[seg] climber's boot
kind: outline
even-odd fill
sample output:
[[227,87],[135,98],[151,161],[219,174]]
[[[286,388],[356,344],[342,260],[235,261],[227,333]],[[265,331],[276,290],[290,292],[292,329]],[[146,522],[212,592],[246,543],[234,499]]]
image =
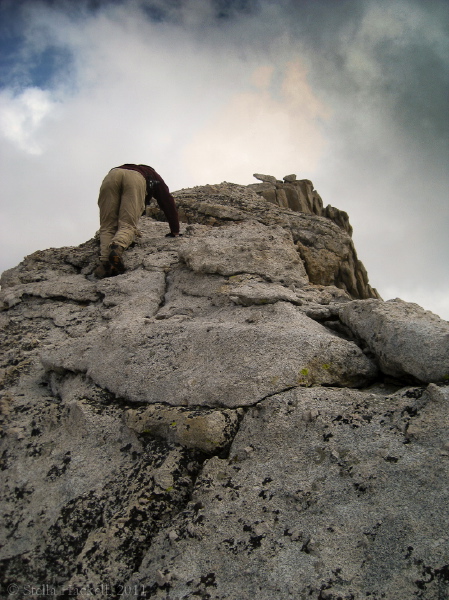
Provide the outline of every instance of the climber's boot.
[[121,274],[125,272],[125,267],[122,256],[124,251],[124,248],[118,244],[114,243],[110,244],[109,262],[111,269],[111,275],[116,275]]

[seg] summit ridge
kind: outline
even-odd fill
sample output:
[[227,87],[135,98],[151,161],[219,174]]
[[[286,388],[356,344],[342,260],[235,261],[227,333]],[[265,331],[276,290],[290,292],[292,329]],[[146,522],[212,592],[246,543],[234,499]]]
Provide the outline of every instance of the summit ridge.
[[259,183],[244,186],[226,182],[175,191],[183,237],[167,239],[163,213],[156,207],[148,208],[137,241],[124,255],[126,273],[99,280],[93,276],[100,244],[96,236],[77,247],[54,248],[33,253],[1,276],[0,333],[4,350],[0,367],[0,394],[2,490],[1,591],[14,590],[16,598],[28,598],[30,588],[62,598],[79,597],[178,599],[230,600],[349,599],[447,598],[449,592],[448,519],[449,426],[449,323],[421,307],[398,299],[384,302],[371,284],[355,249],[347,213],[323,204],[311,181],[254,174]]

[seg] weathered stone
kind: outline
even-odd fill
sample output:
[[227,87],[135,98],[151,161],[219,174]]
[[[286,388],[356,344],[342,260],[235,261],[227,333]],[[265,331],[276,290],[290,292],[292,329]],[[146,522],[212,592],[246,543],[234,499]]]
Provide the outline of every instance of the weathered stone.
[[276,201],[277,205],[281,207],[288,208],[289,204],[287,196],[285,190],[281,188],[277,188],[276,191]]
[[228,276],[244,272],[260,275],[269,280],[303,285],[307,282],[307,278],[304,266],[294,246],[291,236],[281,228],[276,226],[268,227],[256,222],[250,222],[239,225],[231,225],[227,227],[200,230],[197,235],[183,239],[180,248],[180,257],[194,272],[215,273]]
[[[248,186],[268,201],[279,206],[288,207],[292,210],[326,217],[334,222],[351,236],[352,230],[347,213],[329,205],[324,208],[322,198],[314,188],[312,182],[306,179],[300,180],[297,179],[295,174],[284,176],[282,184],[273,177],[260,175],[258,178],[266,183],[260,184],[255,184]],[[275,194],[273,187],[276,183],[276,187]]]
[[270,183],[274,184],[277,182],[276,177],[270,175],[266,175],[256,173],[252,176],[259,180],[266,183]]
[[280,206],[276,192],[276,188],[271,188],[273,189],[268,189],[263,192],[263,197],[269,202],[277,206]]
[[[206,186],[179,191],[175,194],[177,203],[183,213],[185,220],[190,223],[202,223],[214,226],[227,223],[231,220],[237,221],[256,220],[266,225],[277,224],[291,232],[305,265],[309,279],[312,283],[320,285],[336,285],[346,290],[355,298],[379,298],[377,291],[370,286],[366,277],[366,283],[362,285],[358,270],[364,271],[364,267],[358,259],[349,233],[335,224],[330,219],[319,217],[312,214],[307,200],[302,196],[301,213],[271,205],[277,203],[275,186],[271,184],[254,184],[270,188],[260,192],[254,191],[254,186],[240,186],[233,184],[221,184],[214,186]],[[293,195],[299,201],[300,188],[294,182],[283,185],[289,203]],[[354,270],[353,276],[344,282],[340,264],[347,260]],[[313,184],[307,180],[305,184],[307,189],[313,189]],[[153,211],[152,216],[160,219],[160,213]],[[310,205],[313,209],[313,194],[310,198]],[[261,192],[266,202],[257,195]],[[215,217],[210,216],[213,208]],[[349,280],[351,287],[346,286]]]
[[356,345],[330,333],[326,328],[306,317],[289,304],[280,302],[274,305],[263,306],[223,308],[213,315],[209,313],[195,318],[180,315],[164,320],[147,320],[135,317],[117,322],[84,336],[43,352],[42,361],[48,371],[84,373],[98,385],[131,402],[164,403],[181,406],[215,406],[236,407],[254,404],[265,397],[290,387],[305,385],[347,385],[357,387],[368,383],[377,375],[374,366]]
[[255,192],[259,195],[265,197],[265,192],[274,191],[276,187],[275,183],[272,183],[264,182],[262,183],[251,184],[245,187],[247,188],[247,189]]
[[28,256],[17,266],[2,273],[0,280],[2,290],[23,283],[29,283],[42,281],[55,280],[65,275],[75,275],[79,273],[85,275],[92,272],[92,259],[97,257],[99,250],[99,242],[96,237],[77,247],[52,248],[47,250],[40,250]]
[[323,216],[327,217],[336,223],[340,227],[344,230],[347,231],[350,236],[352,236],[352,227],[349,222],[349,218],[347,213],[336,208],[328,204],[322,211]]
[[231,300],[237,304],[245,306],[271,304],[281,301],[286,301],[300,305],[302,303],[296,292],[282,286],[274,284],[269,284],[255,280],[251,277],[241,277],[239,282],[237,278],[233,278],[233,284],[229,285],[225,288],[223,288],[223,292],[227,294]]
[[301,211],[302,208],[297,190],[294,186],[288,186],[284,186],[284,190],[287,200],[288,204],[288,208],[289,208],[293,211],[297,212]]
[[378,300],[356,301],[346,304],[339,312],[340,318],[368,347],[375,355],[383,372],[398,377],[410,376],[422,382],[432,382],[449,381],[449,323],[415,304],[396,299],[385,302]]
[[[256,594],[262,600],[301,598],[411,598],[424,590],[423,598],[438,598],[440,590],[446,590],[447,538],[446,529],[448,460],[437,467],[435,452],[442,442],[447,428],[447,391],[435,387],[425,391],[411,388],[389,397],[384,393],[318,388],[293,390],[266,400],[248,413],[234,441],[228,459],[213,458],[205,463],[187,510],[174,521],[175,530],[181,532],[175,544],[171,544],[162,530],[156,537],[139,570],[129,581],[129,585],[151,587],[157,577],[157,569],[171,573],[170,595],[181,599],[202,589],[212,591],[215,597],[249,600]],[[409,440],[403,430],[417,421],[422,429],[422,436]],[[193,523],[194,536],[186,531],[185,522]]]
[[130,409],[124,413],[124,419],[127,426],[137,433],[155,436],[186,447],[200,450],[208,454],[215,454],[224,450],[231,442],[234,437],[238,427],[239,415],[237,411],[229,410],[191,410],[183,408],[169,407],[159,404],[142,409]]
[[304,212],[308,212],[314,215],[314,207],[313,192],[314,188],[313,184],[310,180],[304,179],[302,180],[297,180],[294,184],[298,191],[301,201],[301,203],[305,208]]
[[27,397],[26,403],[17,398],[13,409],[22,411],[25,435],[21,438],[6,439],[8,460],[3,466],[2,513],[3,537],[0,558],[2,590],[13,583],[17,586],[17,597],[26,598],[26,586],[37,588],[45,583],[57,592],[48,593],[61,598],[63,588],[74,594],[77,588],[110,590],[124,582],[138,567],[156,532],[173,518],[188,502],[193,484],[203,460],[192,450],[151,438],[140,441],[132,431],[121,423],[122,409],[109,400],[97,398],[73,400],[59,407],[52,397],[34,394]]
[[286,182],[291,182],[296,181],[296,174],[291,174],[283,177],[283,181]]
[[128,273],[124,276],[103,279],[96,284],[96,289],[102,294],[102,304],[105,309],[103,316],[118,321],[128,318],[133,319],[141,317],[151,317],[156,314],[163,300],[166,289],[164,271],[158,270],[148,272],[142,268]]
[[[320,200],[310,181],[239,186],[225,182],[176,192],[184,237],[167,239],[168,224],[147,218],[141,220],[141,238],[124,254],[126,273],[98,281],[93,276],[100,249],[96,237],[79,247],[38,251],[2,275],[3,309],[0,313],[0,444],[1,490],[0,589],[16,591],[20,600],[30,597],[26,586],[48,584],[53,588],[37,595],[171,598],[214,597],[232,600],[311,598],[442,598],[447,596],[447,476],[449,451],[448,416],[449,387],[443,384],[397,389],[419,376],[406,368],[408,345],[419,346],[425,373],[444,361],[444,327],[433,319],[416,319],[416,310],[381,313],[390,303],[351,300],[375,296],[347,230],[326,217],[312,213],[320,210]],[[302,188],[308,214],[270,204],[254,190],[260,185],[264,192],[282,189],[288,200]],[[386,374],[394,370],[397,385],[376,369],[374,353]],[[370,348],[369,339],[380,321],[379,338]],[[395,347],[385,332],[395,330]],[[161,218],[154,206],[147,213]]]
[[318,215],[319,216],[323,215],[323,203],[321,197],[316,191],[317,190],[313,190],[312,195],[313,210],[314,214]]
[[96,291],[95,284],[86,280],[84,276],[80,275],[63,275],[50,280],[25,284],[21,284],[11,287],[6,287],[6,290],[0,292],[0,299],[3,303],[3,308],[9,308],[20,302],[23,296],[29,297],[50,298],[69,300],[82,303],[96,302],[99,298],[98,292]]

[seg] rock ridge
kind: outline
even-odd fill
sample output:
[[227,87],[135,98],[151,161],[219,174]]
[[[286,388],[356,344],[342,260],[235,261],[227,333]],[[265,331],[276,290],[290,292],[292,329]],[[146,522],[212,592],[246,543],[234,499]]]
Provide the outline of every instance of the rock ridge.
[[[352,231],[350,227],[342,227],[337,223],[345,218],[341,216],[334,220],[318,211],[314,213],[312,209],[302,210],[285,205],[279,205],[255,190],[253,185],[245,186],[223,182],[222,184],[201,186],[178,191],[174,194],[178,206],[181,221],[188,223],[198,223],[215,226],[237,222],[252,220],[257,221],[267,226],[277,225],[290,232],[307,274],[310,282],[318,285],[335,286],[347,291],[353,299],[380,298],[378,292],[369,285],[366,269],[358,258],[351,236]],[[156,219],[165,220],[163,214],[156,206],[147,210],[148,215]],[[332,208],[327,213],[336,215],[345,213]]]
[[[371,286],[356,253],[348,229],[327,215],[309,181],[258,175],[262,185],[274,186],[276,204],[269,197],[273,189],[224,183],[175,192],[182,222],[182,238],[166,238],[167,227],[155,208],[142,221],[140,239],[125,253],[126,273],[109,279],[94,279],[99,246],[96,236],[78,247],[37,251],[1,277],[0,333],[3,351],[0,367],[0,402],[2,491],[0,505],[3,527],[0,551],[0,589],[28,599],[31,585],[41,595],[80,597],[229,600],[310,598],[336,600],[416,598],[434,600],[449,596],[448,516],[449,432],[449,323],[417,306],[398,299],[384,302]],[[291,185],[310,212],[279,204],[286,187]]]
[[313,184],[309,179],[296,180],[296,174],[293,174],[284,176],[282,181],[278,180],[272,175],[254,174],[255,178],[263,182],[262,184],[253,184],[247,187],[252,189],[259,195],[263,197],[270,202],[278,206],[288,208],[296,212],[300,212],[322,216],[331,220],[344,230],[351,236],[353,231],[352,227],[349,222],[349,217],[347,213],[336,208],[330,205],[324,207],[323,202],[321,197],[315,189]]

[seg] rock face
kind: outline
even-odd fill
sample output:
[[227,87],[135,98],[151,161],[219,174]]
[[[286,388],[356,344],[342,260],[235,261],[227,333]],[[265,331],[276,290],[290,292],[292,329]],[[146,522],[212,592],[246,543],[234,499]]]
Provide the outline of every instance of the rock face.
[[[448,476],[449,324],[421,308],[399,300],[383,302],[373,290],[352,245],[349,229],[322,213],[276,204],[250,187],[224,184],[179,191],[176,196],[183,222],[183,238],[165,238],[168,225],[148,217],[141,220],[142,238],[125,253],[126,273],[99,281],[92,276],[99,250],[97,238],[78,247],[38,251],[2,276],[0,331],[4,351],[1,366],[2,467],[0,581],[2,595],[76,597],[249,600],[399,598],[432,600],[449,598]],[[314,195],[312,183],[287,175],[283,183],[258,174],[262,184],[287,193],[285,186]]]
[[[169,579],[170,593],[179,598],[188,598],[191,593],[213,598],[250,598],[249,590],[263,600],[275,598],[365,598],[413,598],[418,590],[424,590],[423,597],[438,598],[441,591],[447,589],[447,539],[446,535],[447,499],[447,481],[429,466],[434,462],[433,448],[441,448],[446,438],[448,389],[430,385],[427,390],[409,389],[391,396],[351,390],[316,388],[300,388],[267,399],[248,411],[233,444],[228,461],[215,457],[204,465],[188,509],[174,521],[172,539],[163,531],[157,536],[139,571],[131,579],[132,587],[152,587],[160,572]],[[431,550],[428,535],[429,503],[428,484],[432,485],[432,518],[437,546]],[[442,570],[430,567],[435,550]],[[427,566],[435,579],[423,576]],[[418,409],[419,417],[412,419],[409,412]],[[416,483],[426,481],[425,490]]]
[[[347,214],[332,207],[321,210],[322,202],[317,193],[313,191],[313,185],[308,179],[291,183],[266,183],[244,186],[226,183],[204,186],[180,191],[175,194],[181,220],[187,223],[198,223],[215,226],[251,220],[270,227],[277,225],[284,229],[291,235],[310,282],[317,285],[335,286],[345,290],[353,299],[380,298],[376,290],[369,285],[367,273],[356,252],[351,236],[352,229],[347,220],[347,225],[342,225],[347,218]],[[302,184],[309,200],[296,204],[280,203],[271,199],[272,186],[294,186],[300,194]],[[148,215],[158,219],[163,219],[163,213],[155,207],[148,210]]]

